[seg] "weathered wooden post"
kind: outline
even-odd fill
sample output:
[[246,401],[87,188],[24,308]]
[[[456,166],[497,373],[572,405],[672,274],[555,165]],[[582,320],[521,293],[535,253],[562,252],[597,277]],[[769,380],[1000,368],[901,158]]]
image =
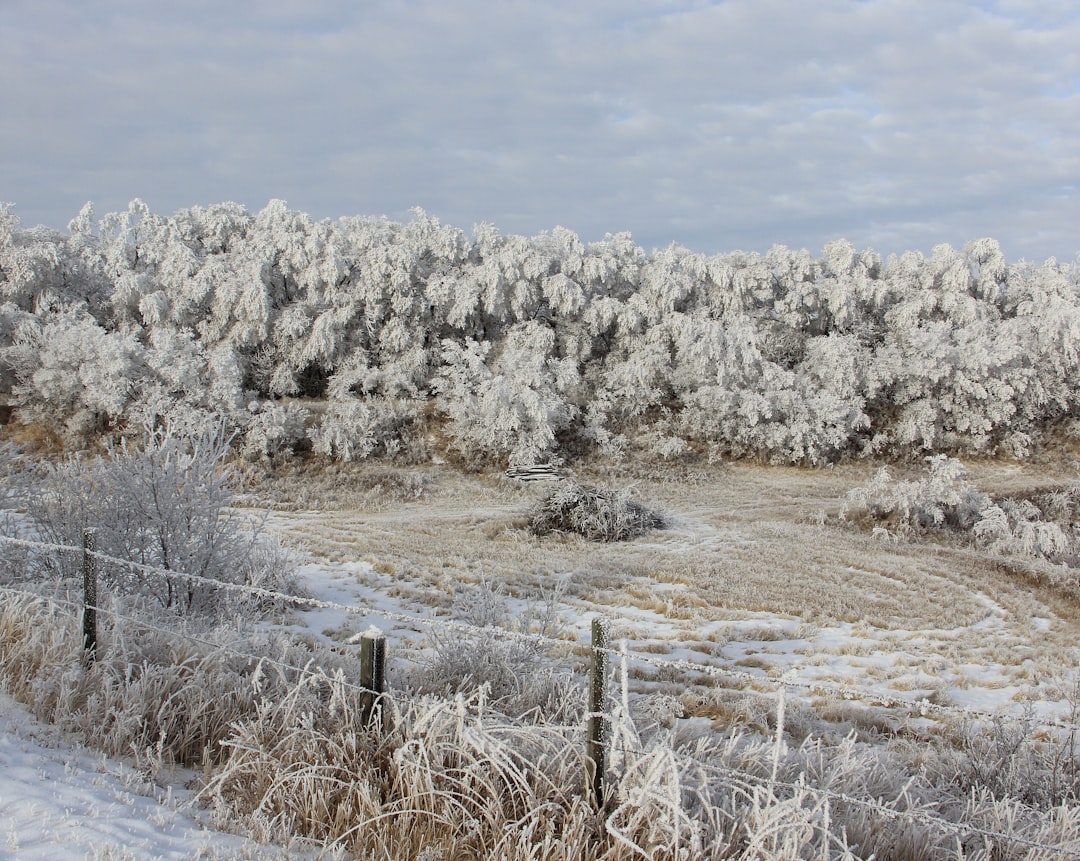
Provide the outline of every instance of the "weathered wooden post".
[[370,726],[372,719],[377,717],[379,713],[377,709],[379,699],[385,690],[385,673],[386,639],[378,629],[373,627],[362,635],[360,655],[361,661],[361,676],[360,685],[364,689],[361,695],[361,717],[364,727]]
[[97,570],[96,559],[93,554],[95,549],[95,536],[94,529],[83,529],[83,556],[82,563],[84,594],[83,627],[84,653],[87,662],[91,663],[96,660],[97,644]]
[[591,634],[592,640],[588,713],[588,732],[586,764],[588,784],[598,809],[604,803],[604,775],[606,768],[607,720],[606,712],[607,658],[609,646],[609,625],[606,619],[597,616],[592,622]]

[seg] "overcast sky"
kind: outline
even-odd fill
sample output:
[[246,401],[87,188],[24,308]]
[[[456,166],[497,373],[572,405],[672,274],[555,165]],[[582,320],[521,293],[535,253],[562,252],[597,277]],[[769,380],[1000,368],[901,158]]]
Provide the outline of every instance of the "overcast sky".
[[63,229],[88,199],[100,216],[139,196],[158,214],[232,199],[256,211],[275,197],[318,218],[363,214],[406,220],[413,206],[465,230],[488,221],[505,233],[535,234],[561,224],[589,241],[626,230],[648,251],[675,242],[706,253],[786,245],[816,252],[839,236],[886,254],[995,236],[1009,258],[1074,260],[1080,249],[1080,4],[1073,0],[723,0],[558,0],[554,2],[455,0],[170,0],[0,0],[0,201],[13,202],[25,227],[40,223]]

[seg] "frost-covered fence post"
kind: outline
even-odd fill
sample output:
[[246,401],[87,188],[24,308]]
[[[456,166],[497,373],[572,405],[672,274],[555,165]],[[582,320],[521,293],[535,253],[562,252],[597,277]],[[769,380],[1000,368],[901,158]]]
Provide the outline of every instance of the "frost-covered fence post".
[[378,701],[385,690],[385,670],[386,640],[379,630],[373,627],[362,635],[360,655],[361,663],[361,675],[360,684],[363,689],[361,696],[361,717],[364,727],[370,726],[373,716],[377,716]]
[[598,808],[603,805],[604,797],[603,779],[606,766],[607,723],[606,710],[607,657],[609,646],[609,629],[608,620],[597,616],[592,622],[591,634],[592,640],[588,712],[588,731],[586,765],[588,785]]
[[83,628],[84,656],[89,664],[96,660],[97,644],[97,567],[94,555],[95,545],[95,536],[94,529],[83,529],[83,553],[82,566],[84,593]]

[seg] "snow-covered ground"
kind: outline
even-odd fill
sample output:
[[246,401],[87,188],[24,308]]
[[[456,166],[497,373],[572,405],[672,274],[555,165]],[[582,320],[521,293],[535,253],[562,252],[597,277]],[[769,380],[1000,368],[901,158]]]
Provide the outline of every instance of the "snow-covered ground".
[[25,707],[0,693],[0,858],[16,861],[63,861],[70,859],[100,859],[104,861],[171,859],[177,861],[241,859],[274,859],[315,857],[315,852],[262,845],[209,827],[209,814],[193,804],[192,792],[183,786],[193,776],[182,772],[161,775],[158,783],[151,783],[131,765],[95,753],[30,715]]
[[[393,651],[425,646],[432,625],[460,610],[456,605],[482,578],[500,589],[513,616],[558,581],[569,587],[558,598],[566,640],[585,642],[591,615],[605,614],[638,660],[682,661],[727,668],[765,680],[791,679],[795,684],[831,684],[916,702],[929,695],[954,707],[1012,713],[1031,707],[1049,719],[1064,717],[1060,693],[1044,682],[1064,667],[1062,645],[1074,643],[1078,622],[1059,605],[962,552],[881,543],[845,530],[830,531],[801,517],[812,501],[840,498],[851,477],[820,475],[804,489],[783,474],[759,488],[762,472],[731,468],[720,482],[680,498],[679,489],[649,488],[657,496],[668,492],[673,528],[622,547],[592,547],[575,540],[537,542],[516,526],[528,498],[482,488],[452,486],[428,504],[274,512],[270,527],[303,555],[300,578],[309,595],[336,606],[298,610],[287,623],[299,632],[346,644],[373,625],[387,634]],[[315,857],[314,849],[269,847],[212,829],[208,812],[194,804],[190,772],[158,773],[152,783],[132,765],[104,758],[34,720],[22,706],[0,695],[0,858],[23,859],[254,859]],[[648,671],[637,682],[649,690]]]

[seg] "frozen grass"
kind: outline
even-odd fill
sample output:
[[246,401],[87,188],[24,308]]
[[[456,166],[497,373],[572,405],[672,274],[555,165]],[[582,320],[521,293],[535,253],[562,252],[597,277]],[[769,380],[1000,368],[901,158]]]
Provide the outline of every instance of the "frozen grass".
[[[496,708],[514,714],[530,713],[549,721],[570,723],[580,718],[585,709],[584,689],[562,663],[552,660],[550,641],[565,634],[558,612],[561,589],[554,589],[542,602],[528,601],[521,612],[513,615],[505,598],[485,580],[467,592],[452,607],[454,619],[465,622],[471,629],[433,626],[429,634],[430,648],[425,651],[413,683],[414,691],[449,697],[480,692]],[[500,630],[512,632],[512,637],[496,636]]]
[[[262,839],[289,842],[301,837],[359,858],[597,859],[848,858],[909,859],[1054,857],[1053,847],[1080,848],[1080,819],[1075,797],[1075,762],[1062,769],[1064,746],[1017,723],[986,742],[966,729],[935,741],[871,746],[851,735],[832,742],[808,733],[797,743],[789,722],[801,722],[800,711],[773,700],[760,733],[739,722],[720,732],[689,724],[675,730],[642,728],[639,705],[624,692],[613,709],[608,801],[597,811],[584,791],[583,720],[566,723],[515,719],[492,709],[483,689],[450,699],[392,696],[384,700],[379,730],[362,724],[359,691],[347,681],[354,669],[346,657],[219,630],[188,641],[152,629],[136,643],[113,632],[99,662],[86,669],[78,659],[79,632],[73,618],[45,599],[5,595],[0,613],[0,680],[7,691],[40,713],[116,752],[134,752],[150,780],[160,766],[173,760],[202,766],[201,798],[220,824]],[[1059,786],[1058,795],[1016,794],[1025,787]],[[307,659],[299,673],[281,668]]]

